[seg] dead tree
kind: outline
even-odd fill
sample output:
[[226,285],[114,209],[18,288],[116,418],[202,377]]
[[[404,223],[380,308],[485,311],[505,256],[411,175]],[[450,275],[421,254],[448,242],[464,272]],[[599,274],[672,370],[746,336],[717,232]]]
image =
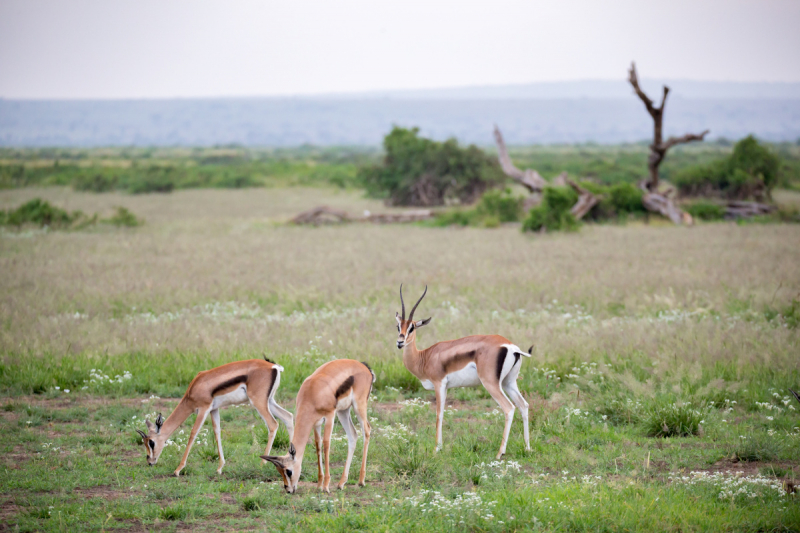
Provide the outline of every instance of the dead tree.
[[367,212],[362,216],[355,216],[344,211],[326,206],[319,206],[303,212],[294,217],[290,222],[297,225],[312,225],[337,224],[353,222],[375,223],[379,224],[416,222],[430,219],[435,216],[435,212],[430,210],[411,210],[394,213],[378,213],[372,214]]
[[670,89],[664,85],[661,105],[656,107],[653,102],[643,91],[639,85],[635,64],[632,62],[629,72],[629,81],[637,94],[644,104],[654,123],[654,138],[650,148],[648,160],[649,177],[641,186],[645,193],[643,203],[646,209],[659,213],[671,219],[674,223],[679,224],[683,222],[691,223],[691,217],[681,211],[669,196],[659,192],[659,167],[669,149],[674,146],[695,141],[702,141],[709,130],[703,132],[699,134],[687,134],[681,137],[671,137],[663,141],[663,115],[665,103]]
[[579,185],[572,180],[563,176],[558,176],[563,178],[565,182],[577,192],[579,197],[577,202],[571,209],[571,214],[578,220],[582,219],[600,200],[592,193]]

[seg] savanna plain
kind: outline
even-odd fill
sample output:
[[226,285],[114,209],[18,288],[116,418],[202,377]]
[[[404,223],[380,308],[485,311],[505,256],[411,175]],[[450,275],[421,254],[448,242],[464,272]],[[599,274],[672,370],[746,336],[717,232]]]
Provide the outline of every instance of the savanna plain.
[[[178,190],[170,194],[87,193],[59,187],[28,188],[0,191],[2,208],[36,197],[91,213],[124,206],[147,222],[133,229],[96,226],[79,231],[20,230],[0,233],[0,529],[19,531],[190,530],[206,531],[800,531],[800,498],[792,489],[800,473],[800,405],[787,390],[800,388],[797,318],[800,312],[800,225],[703,223],[687,229],[656,221],[587,225],[575,234],[522,234],[516,224],[493,229],[354,224],[313,228],[284,224],[296,212],[324,203],[357,212],[387,208],[355,191],[322,187]],[[221,410],[225,469],[217,475],[217,452],[209,425],[203,429],[181,478],[172,477],[194,419],[192,415],[154,466],[148,469],[137,428],[174,407],[195,373],[226,362],[267,356],[286,368],[276,399],[291,412],[301,381],[322,363],[338,357],[368,361],[377,375],[369,410],[373,430],[364,489],[357,486],[357,460],[344,491],[318,492],[312,442],[297,495],[287,495],[274,467],[259,460],[269,435],[252,407]],[[451,389],[444,419],[444,448],[436,453],[433,398],[403,366],[394,328],[401,282],[409,305],[429,286],[416,316],[433,320],[418,336],[419,347],[470,334],[499,333],[534,354],[523,362],[519,385],[531,406],[531,452],[524,450],[520,417],[516,415],[506,456],[495,461],[503,426],[502,413],[483,389]],[[341,475],[347,447],[342,427],[335,427],[331,455],[333,481]],[[289,439],[282,426],[272,452],[286,454]],[[786,200],[797,203],[798,192],[783,191]]]

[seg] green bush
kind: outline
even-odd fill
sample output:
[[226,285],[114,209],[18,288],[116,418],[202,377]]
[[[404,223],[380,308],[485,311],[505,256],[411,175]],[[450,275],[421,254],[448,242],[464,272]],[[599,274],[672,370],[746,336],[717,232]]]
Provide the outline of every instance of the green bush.
[[19,227],[25,224],[34,224],[42,227],[46,226],[56,228],[64,227],[68,226],[84,215],[79,211],[70,213],[60,208],[53,206],[48,202],[39,198],[35,198],[24,204],[15,210],[10,210],[4,213],[0,218],[5,225],[11,225]]
[[138,179],[130,181],[127,187],[128,192],[133,194],[154,193],[168,193],[175,189],[177,176],[178,172],[174,168],[168,167],[165,168],[151,167]]
[[444,205],[446,200],[455,199],[464,204],[472,203],[488,188],[503,181],[504,177],[496,160],[472,144],[465,148],[460,147],[455,139],[439,142],[419,137],[417,128],[409,129],[394,127],[384,139],[385,156],[381,165],[365,167],[359,171],[359,177],[370,195],[385,198],[390,205],[403,205],[426,206]]
[[693,218],[703,220],[720,220],[724,218],[726,211],[725,207],[713,202],[704,200],[700,200],[687,205],[682,206],[684,210],[690,214]]
[[141,225],[143,222],[127,209],[123,207],[117,207],[115,214],[111,217],[102,221],[119,227],[125,226],[126,227],[135,227]]
[[672,180],[683,196],[719,196],[731,199],[761,198],[768,195],[778,182],[781,169],[781,158],[761,144],[751,135],[737,142],[731,155],[725,159],[702,165],[689,168],[677,174]]
[[104,192],[112,191],[118,188],[119,179],[117,175],[111,175],[98,172],[82,173],[75,176],[72,181],[72,185],[74,189],[79,191]]
[[522,214],[523,204],[523,198],[514,195],[510,189],[506,189],[503,191],[494,190],[484,193],[476,208],[476,212],[479,217],[493,217],[501,223],[512,222],[516,222],[520,220]]
[[608,187],[608,196],[612,207],[618,215],[630,213],[642,213],[646,211],[642,203],[643,191],[634,185],[627,183],[618,183]]
[[562,187],[549,187],[544,189],[542,203],[529,211],[528,216],[523,222],[522,231],[539,231],[544,228],[548,231],[562,230],[567,231],[576,231],[580,225],[570,211],[571,207],[577,202],[578,197],[576,192],[570,188]]

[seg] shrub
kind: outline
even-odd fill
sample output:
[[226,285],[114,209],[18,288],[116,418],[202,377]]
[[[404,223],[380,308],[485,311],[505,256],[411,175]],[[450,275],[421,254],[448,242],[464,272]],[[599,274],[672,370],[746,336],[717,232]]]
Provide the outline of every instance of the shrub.
[[570,188],[562,187],[549,187],[544,190],[542,203],[529,211],[528,216],[523,223],[522,231],[539,231],[544,228],[549,231],[563,230],[568,231],[574,231],[578,229],[580,224],[571,213],[570,210],[577,200],[577,193]]
[[165,168],[151,167],[140,177],[131,179],[127,187],[128,191],[133,194],[139,194],[156,192],[161,193],[168,193],[175,189],[175,185],[176,173],[174,168]]
[[80,173],[73,178],[72,183],[73,189],[80,191],[101,192],[106,192],[114,190],[118,187],[119,179],[117,175],[109,175],[97,172],[92,173]]
[[720,220],[724,218],[726,211],[725,207],[714,202],[701,200],[683,206],[683,209],[687,212],[694,218],[704,220]]
[[102,221],[119,227],[123,226],[128,227],[135,227],[140,225],[144,222],[127,209],[123,207],[117,207],[115,214],[111,217]]
[[632,213],[641,213],[645,211],[642,201],[643,191],[634,185],[627,183],[618,183],[608,188],[608,195],[610,203],[617,215]]
[[778,182],[781,165],[781,159],[768,148],[762,145],[751,135],[737,142],[731,155],[725,159],[704,165],[689,168],[677,174],[672,181],[684,196],[720,196],[731,199],[760,198],[764,195],[768,196]]
[[52,205],[48,202],[39,198],[35,198],[24,204],[15,210],[10,210],[4,214],[1,218],[4,224],[20,227],[24,224],[35,224],[42,227],[46,226],[58,228],[68,226],[83,215],[79,210],[72,213]]
[[440,142],[418,137],[419,128],[408,129],[395,127],[384,139],[385,156],[382,165],[361,168],[359,175],[370,195],[384,197],[390,205],[406,205],[425,206],[444,205],[446,200],[455,199],[462,203],[472,203],[487,189],[503,180],[503,175],[496,160],[472,144],[465,148],[460,147],[455,139]]
[[523,204],[523,198],[514,195],[509,188],[502,191],[495,190],[484,193],[476,208],[477,215],[480,217],[494,217],[499,223],[516,222],[520,220],[522,214]]
[[658,404],[648,410],[645,415],[644,422],[647,437],[693,436],[699,433],[703,415],[700,411],[694,409],[688,404],[679,405],[673,404]]

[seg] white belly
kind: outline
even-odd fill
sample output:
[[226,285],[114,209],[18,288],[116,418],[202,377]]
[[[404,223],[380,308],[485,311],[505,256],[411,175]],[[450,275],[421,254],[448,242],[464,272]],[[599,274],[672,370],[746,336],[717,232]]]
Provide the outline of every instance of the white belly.
[[247,403],[249,400],[246,390],[246,386],[243,385],[226,394],[217,396],[213,400],[211,410],[221,408],[232,405],[237,405]]
[[425,390],[434,390],[434,388],[433,383],[429,380],[421,380],[421,384]]
[[476,363],[470,362],[467,366],[456,372],[447,375],[447,388],[466,387],[474,387],[481,384],[477,371]]
[[340,411],[348,409],[352,406],[353,400],[353,394],[351,389],[350,394],[342,397],[337,401],[336,408],[337,411]]

